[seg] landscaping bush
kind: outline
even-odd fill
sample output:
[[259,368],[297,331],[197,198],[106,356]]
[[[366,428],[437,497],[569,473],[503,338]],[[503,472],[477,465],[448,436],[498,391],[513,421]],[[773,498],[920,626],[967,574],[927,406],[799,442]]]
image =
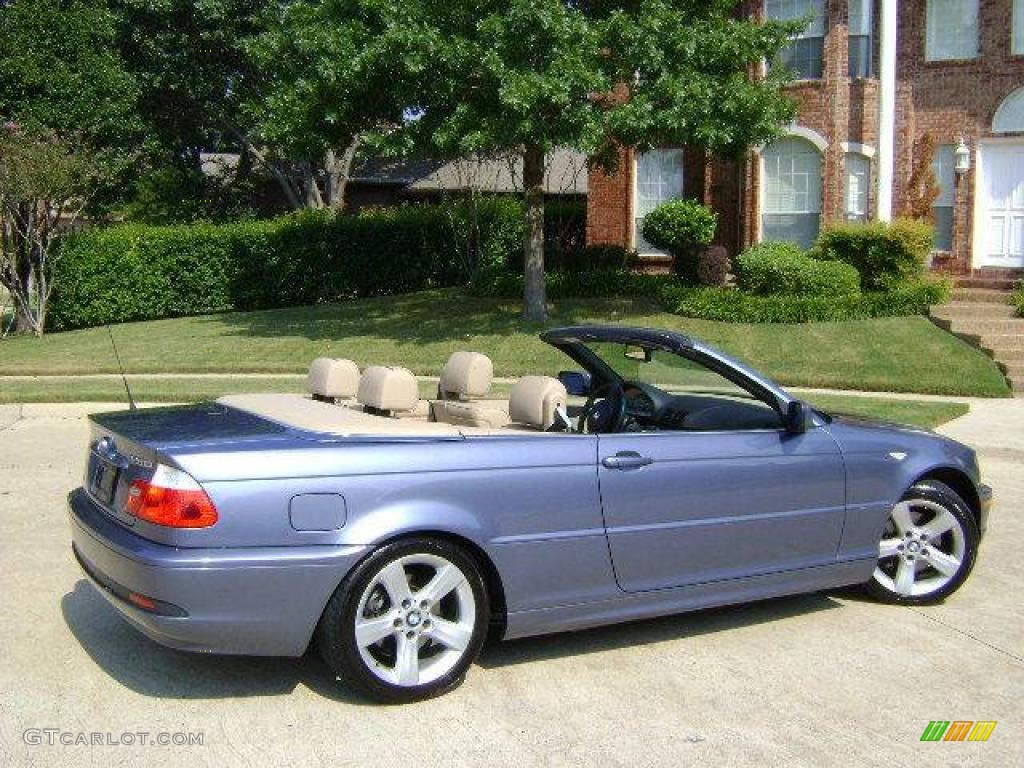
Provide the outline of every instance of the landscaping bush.
[[[670,275],[648,275],[621,269],[596,269],[579,272],[551,271],[546,274],[547,296],[554,299],[577,298],[625,297],[657,297],[661,287],[678,284],[678,279]],[[468,294],[479,297],[521,299],[524,289],[522,276],[503,269],[489,269],[478,272],[469,283]]]
[[548,251],[545,255],[545,265],[548,270],[555,271],[579,272],[594,270],[622,270],[627,268],[636,255],[635,251],[628,251],[621,246],[602,244],[589,246],[573,251]]
[[[470,260],[459,257],[471,213],[456,206],[421,205],[367,211],[355,216],[337,216],[319,211],[269,220],[220,225],[203,224],[168,226],[127,225],[89,230],[68,238],[62,246],[50,316],[51,328],[59,330],[116,322],[188,315],[234,309],[256,309],[321,303],[344,298],[406,292],[462,283],[469,277]],[[479,262],[507,263],[511,251],[521,251],[520,209],[497,198],[478,207],[472,215]]]
[[860,274],[861,286],[866,291],[885,290],[906,282],[919,279],[923,275],[928,256],[933,249],[934,235],[932,227],[928,223],[906,219],[899,219],[890,223],[878,222],[843,224],[828,228],[821,235],[812,253],[815,258],[842,261],[855,267]]
[[673,255],[675,272],[688,280],[695,281],[699,279],[698,256],[702,247],[708,245],[714,237],[717,225],[717,214],[709,208],[693,200],[673,200],[662,204],[645,216],[642,229],[643,237],[654,246],[665,250]]
[[1011,297],[1011,302],[1014,306],[1018,316],[1024,317],[1024,281],[1021,281]]
[[658,296],[666,310],[683,316],[708,320],[749,323],[798,323],[863,319],[879,317],[921,315],[926,314],[930,306],[944,300],[949,291],[949,284],[940,282],[907,284],[891,291],[867,293],[837,297],[780,295],[758,296],[734,289],[669,285],[660,285]]
[[697,280],[701,285],[712,286],[724,286],[727,281],[730,265],[728,251],[722,246],[708,246],[700,251],[697,257]]
[[768,242],[749,248],[736,259],[735,272],[738,286],[748,293],[759,296],[782,295],[809,297],[840,297],[854,295],[860,293],[860,277],[856,269],[847,263],[812,259],[794,245],[787,243],[774,243]]

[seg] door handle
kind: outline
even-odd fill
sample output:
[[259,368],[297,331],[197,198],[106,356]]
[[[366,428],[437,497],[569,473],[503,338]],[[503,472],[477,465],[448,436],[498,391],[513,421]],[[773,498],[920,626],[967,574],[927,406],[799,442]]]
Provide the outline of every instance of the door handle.
[[602,465],[609,469],[633,469],[638,468],[652,464],[654,460],[650,457],[642,456],[638,453],[634,452],[620,452],[612,456],[607,457],[602,460]]

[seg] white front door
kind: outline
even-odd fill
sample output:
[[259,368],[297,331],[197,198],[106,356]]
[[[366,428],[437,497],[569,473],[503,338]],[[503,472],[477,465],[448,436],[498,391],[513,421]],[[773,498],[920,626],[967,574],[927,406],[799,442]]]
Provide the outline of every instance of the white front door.
[[981,146],[979,176],[979,204],[974,259],[975,266],[1024,267],[1024,142],[986,144]]

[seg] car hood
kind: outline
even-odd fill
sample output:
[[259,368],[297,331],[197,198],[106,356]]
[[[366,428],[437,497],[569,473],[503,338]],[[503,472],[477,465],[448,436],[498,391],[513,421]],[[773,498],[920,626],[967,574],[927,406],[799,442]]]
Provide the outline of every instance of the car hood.
[[847,427],[869,429],[909,435],[923,435],[941,437],[932,430],[926,428],[913,426],[885,420],[868,417],[849,415],[838,413],[828,413],[832,423]]

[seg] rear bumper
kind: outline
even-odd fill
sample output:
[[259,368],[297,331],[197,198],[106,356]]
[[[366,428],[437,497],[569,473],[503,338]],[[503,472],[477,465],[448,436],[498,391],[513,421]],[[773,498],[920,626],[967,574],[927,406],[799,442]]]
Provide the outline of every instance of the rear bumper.
[[[68,495],[73,551],[88,578],[129,623],[160,644],[183,650],[208,653],[277,656],[299,656],[304,652],[329,596],[368,548],[360,546],[296,546],[220,549],[171,547],[152,542],[115,523],[81,488]],[[141,609],[124,599],[128,590],[170,605],[175,615],[162,615]]]
[[990,509],[993,501],[993,492],[991,487],[981,483],[978,487],[979,505],[979,531],[983,536],[987,529]]

